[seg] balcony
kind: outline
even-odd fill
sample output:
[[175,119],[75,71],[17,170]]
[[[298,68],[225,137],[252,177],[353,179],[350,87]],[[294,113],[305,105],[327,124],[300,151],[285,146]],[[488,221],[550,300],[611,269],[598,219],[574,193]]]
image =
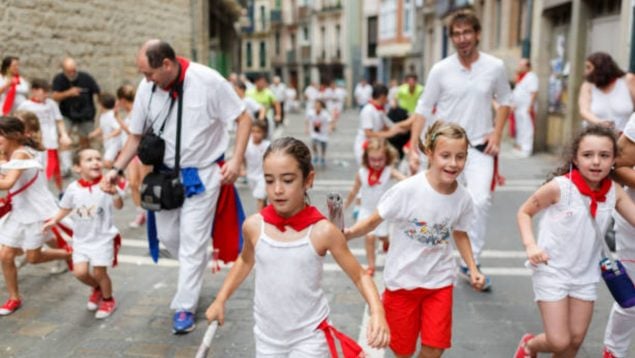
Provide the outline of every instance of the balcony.
[[272,9],[270,12],[270,20],[271,26],[277,26],[282,25],[282,19],[283,19],[282,15],[282,11],[279,9]]
[[299,21],[306,22],[308,22],[311,14],[311,9],[309,6],[305,5],[298,7],[298,15]]
[[343,7],[340,1],[337,1],[336,3],[325,5],[322,6],[320,10],[321,13],[330,13],[341,12],[343,8]]
[[296,50],[288,50],[287,53],[287,64],[292,64],[297,62]]

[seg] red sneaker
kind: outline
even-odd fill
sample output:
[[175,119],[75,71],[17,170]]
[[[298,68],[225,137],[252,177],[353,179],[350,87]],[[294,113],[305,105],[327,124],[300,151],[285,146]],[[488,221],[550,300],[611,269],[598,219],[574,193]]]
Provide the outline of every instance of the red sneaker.
[[538,356],[535,354],[530,354],[532,355],[527,354],[526,347],[527,343],[532,339],[534,338],[534,335],[527,333],[521,338],[516,351],[514,355],[514,358],[524,358],[528,357],[535,358]]
[[616,358],[618,357],[614,356],[612,352],[611,353],[607,347],[604,347],[603,354],[602,358]]
[[93,288],[92,292],[88,299],[87,306],[88,311],[93,311],[97,310],[102,299],[102,294],[100,290],[95,288]]
[[116,308],[116,303],[114,297],[112,299],[107,301],[102,299],[102,300],[99,305],[99,309],[97,311],[95,315],[95,318],[100,319],[106,318],[110,316],[114,311]]
[[19,299],[8,299],[2,307],[0,307],[0,316],[5,316],[10,314],[14,312],[21,307],[21,300]]

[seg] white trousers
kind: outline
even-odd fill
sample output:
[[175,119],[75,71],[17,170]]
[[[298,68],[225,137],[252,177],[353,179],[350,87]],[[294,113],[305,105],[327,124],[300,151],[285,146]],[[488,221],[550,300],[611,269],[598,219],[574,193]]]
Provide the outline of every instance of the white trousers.
[[[635,332],[635,307],[625,309],[614,302],[612,308],[605,332],[604,341],[604,345],[617,357],[625,357],[629,356],[628,351],[631,341]],[[635,279],[635,263],[631,261],[622,261],[631,279]],[[616,228],[616,241],[633,239],[633,237],[625,237],[625,233]],[[618,251],[618,257],[626,259],[635,259],[635,255],[631,254],[626,257]]]
[[179,264],[179,271],[177,289],[170,306],[171,309],[195,312],[202,286],[203,278],[209,259],[207,249],[211,243],[211,235],[214,215],[219,194],[221,176],[218,164],[199,170],[199,175],[206,188],[204,192],[186,199],[182,207],[178,209],[156,212],[156,220],[159,239],[174,258],[178,258]]
[[534,128],[531,117],[528,111],[528,108],[518,108],[514,111],[514,115],[516,123],[516,142],[520,147],[520,149],[523,154],[528,156],[532,154],[533,150],[534,134]]
[[[487,219],[491,205],[491,184],[493,176],[494,164],[494,158],[473,148],[469,148],[467,162],[461,175],[459,181],[466,186],[472,197],[473,201],[474,211],[473,220],[468,231],[468,235],[470,240],[474,258],[478,264],[478,258],[485,244]],[[462,262],[463,266],[466,263]]]

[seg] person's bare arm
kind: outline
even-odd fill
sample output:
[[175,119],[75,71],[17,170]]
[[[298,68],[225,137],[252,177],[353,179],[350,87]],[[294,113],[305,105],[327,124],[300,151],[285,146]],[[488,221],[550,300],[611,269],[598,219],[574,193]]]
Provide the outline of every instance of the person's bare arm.
[[525,247],[528,258],[531,263],[535,265],[548,262],[549,257],[547,253],[537,246],[532,227],[532,219],[537,213],[558,201],[560,197],[560,192],[558,184],[553,180],[538,189],[519,209],[517,215],[517,222],[523,244]]
[[359,173],[357,173],[354,180],[354,184],[353,187],[347,196],[346,200],[345,200],[343,208],[345,209],[349,207],[350,205],[354,200],[358,193],[361,186],[361,181],[359,177]]
[[251,118],[244,110],[237,118],[236,136],[233,155],[231,159],[225,163],[225,165],[221,168],[222,180],[224,184],[234,183],[239,175],[251,129]]

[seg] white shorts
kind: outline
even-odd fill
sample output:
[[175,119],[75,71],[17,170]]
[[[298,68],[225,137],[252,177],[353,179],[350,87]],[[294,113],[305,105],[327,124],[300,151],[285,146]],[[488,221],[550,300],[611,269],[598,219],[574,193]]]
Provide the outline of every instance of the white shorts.
[[121,149],[119,145],[105,145],[104,148],[104,155],[103,157],[104,161],[110,161],[110,162],[114,161]]
[[[377,237],[387,237],[388,235],[388,221],[384,220],[372,231],[367,234],[371,235],[375,235]],[[361,207],[360,208],[357,221],[358,222],[370,216],[374,212],[374,208],[373,210],[369,210],[365,208]]]
[[291,344],[284,344],[281,342],[276,342],[269,339],[255,327],[254,329],[256,358],[329,358],[330,354],[325,335],[322,330],[316,330],[311,336]]
[[14,248],[20,248],[26,250],[32,250],[40,248],[47,241],[53,237],[52,231],[42,232],[43,221],[25,224],[11,219],[12,213],[8,213],[2,220],[0,226],[0,244]]
[[97,246],[81,247],[83,246],[74,246],[72,256],[73,263],[82,263],[86,262],[95,267],[112,267],[114,255],[114,244],[112,241],[108,244],[104,244]]
[[559,280],[555,280],[552,275],[542,272],[534,272],[532,276],[532,281],[535,297],[535,301],[553,302],[558,301],[568,296],[577,299],[587,301],[595,301],[597,298],[597,284],[595,283],[579,285],[573,284]]
[[264,177],[261,179],[256,179],[248,178],[248,184],[252,192],[252,195],[254,199],[264,200],[266,198],[266,194]]

